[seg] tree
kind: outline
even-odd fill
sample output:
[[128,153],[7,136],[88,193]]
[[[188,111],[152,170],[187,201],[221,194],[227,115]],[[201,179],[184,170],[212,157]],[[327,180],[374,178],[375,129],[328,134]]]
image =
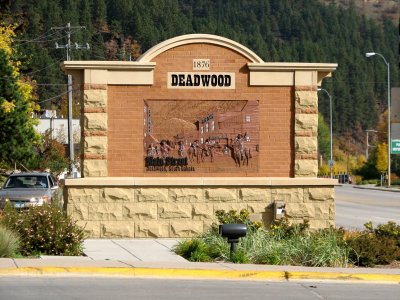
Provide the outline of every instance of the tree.
[[0,26],[0,73],[2,77],[0,81],[0,162],[10,165],[13,165],[16,161],[25,164],[34,156],[34,153],[32,145],[38,142],[38,136],[33,128],[34,122],[30,115],[37,106],[35,103],[34,89],[28,82],[24,81],[20,78],[19,67],[21,63],[17,59],[17,53],[12,47],[14,33],[14,26]]
[[381,173],[383,173],[387,171],[388,162],[387,149],[387,143],[380,143],[377,145],[376,156],[376,163],[375,165],[377,170]]
[[323,156],[325,161],[329,156],[330,159],[330,131],[328,126],[325,122],[322,115],[320,113],[318,116],[318,148],[319,154]]

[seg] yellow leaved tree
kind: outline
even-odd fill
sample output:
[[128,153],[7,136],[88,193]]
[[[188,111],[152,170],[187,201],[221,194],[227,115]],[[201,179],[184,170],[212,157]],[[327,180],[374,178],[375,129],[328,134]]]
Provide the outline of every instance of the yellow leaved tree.
[[387,171],[388,162],[387,143],[380,143],[377,145],[376,154],[376,162],[375,166],[377,170],[381,173],[383,173]]
[[34,83],[28,79],[22,78],[20,73],[21,63],[18,59],[18,54],[13,45],[13,40],[15,37],[15,25],[4,25],[0,24],[0,72],[1,76],[0,89],[0,135],[1,139],[0,148],[0,163],[8,165],[12,165],[16,162],[26,163],[35,156],[35,152],[33,147],[39,140],[39,136],[35,131],[33,126],[35,122],[32,116],[32,112],[38,108],[36,95],[35,94]]

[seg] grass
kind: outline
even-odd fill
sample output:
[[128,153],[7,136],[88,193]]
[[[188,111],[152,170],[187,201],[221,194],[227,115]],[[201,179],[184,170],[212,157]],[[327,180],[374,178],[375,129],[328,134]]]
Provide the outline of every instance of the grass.
[[304,231],[298,227],[286,234],[280,229],[267,231],[262,229],[249,231],[246,237],[242,238],[239,243],[235,253],[231,256],[229,245],[218,233],[215,229],[211,229],[207,232],[194,239],[180,242],[175,249],[176,253],[191,261],[228,261],[238,263],[271,264],[272,265],[292,265],[322,267],[347,267],[349,263],[349,248],[345,245],[342,234],[338,230],[332,229],[328,229],[311,232]]
[[4,227],[5,226],[0,226],[0,257],[16,257],[20,246],[20,240],[16,234],[12,231]]

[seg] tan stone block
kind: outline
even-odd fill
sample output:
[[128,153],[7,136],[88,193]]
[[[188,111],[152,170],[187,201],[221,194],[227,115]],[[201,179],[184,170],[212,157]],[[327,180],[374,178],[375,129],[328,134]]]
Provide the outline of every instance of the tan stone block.
[[202,220],[203,224],[203,232],[205,232],[211,229],[212,225],[214,224],[218,224],[218,222],[215,218],[215,220]]
[[108,221],[122,220],[122,204],[102,203],[98,204],[89,204],[89,220],[93,220]]
[[101,193],[100,202],[134,202],[135,194],[135,190],[136,189],[127,187],[125,188],[104,188]]
[[261,203],[257,202],[259,203],[247,203],[247,208],[248,212],[253,214],[256,213],[262,213],[269,209],[268,206],[272,203]]
[[102,108],[107,106],[107,90],[86,90],[85,89],[83,98],[85,108],[86,107],[100,107]]
[[237,203],[238,199],[237,190],[234,188],[229,189],[227,188],[209,188],[205,190],[206,201],[219,202],[232,202],[236,201]]
[[84,164],[83,169],[84,177],[105,177],[108,175],[107,160],[84,160]]
[[123,220],[124,219],[131,219],[135,221],[144,220],[156,220],[158,215],[157,204],[155,203],[131,203],[127,204],[123,204],[122,209]]
[[100,221],[77,221],[76,224],[78,226],[82,228],[83,228],[84,231],[87,238],[100,238],[100,231],[101,227],[100,225]]
[[197,204],[193,204],[193,208],[192,212],[193,216],[193,220],[209,220],[214,219],[214,205],[209,203],[195,203]]
[[314,207],[314,214],[313,218],[318,219],[320,219],[329,220],[332,213],[331,208],[332,210],[332,204],[328,202],[315,202],[313,203],[309,203],[306,205],[313,205]]
[[308,131],[310,131],[316,133],[318,132],[318,115],[316,114],[300,114],[300,113],[295,115],[295,132]]
[[295,108],[317,108],[318,106],[318,98],[317,91],[295,91]]
[[331,205],[329,205],[329,220],[331,220],[335,221],[336,219],[336,207],[334,199],[333,201],[329,201],[327,202]]
[[90,206],[86,203],[75,203],[71,204],[68,204],[67,207],[67,211],[70,216],[75,220],[88,220],[89,214],[89,210],[88,206]]
[[157,220],[159,221],[142,221],[136,224],[135,227],[135,237],[138,238],[144,237],[149,238],[153,238],[170,237],[170,222],[168,221],[163,221]]
[[295,188],[280,188],[272,189],[271,194],[271,202],[278,201],[282,201],[286,203],[290,203],[303,202],[304,200],[304,192],[303,188],[299,188],[293,187]]
[[68,193],[67,191],[68,199],[68,204],[75,203],[84,203],[99,202],[100,196],[100,189],[98,188],[68,188]]
[[317,177],[318,171],[318,161],[316,160],[309,160],[303,159],[305,160],[295,160],[295,177]]
[[107,122],[107,114],[105,113],[85,113],[84,116],[84,129],[86,130],[101,131],[106,131],[108,127]]
[[159,204],[158,205],[158,213],[159,219],[179,219],[192,218],[192,206],[191,204],[173,203],[161,203]]
[[298,154],[312,154],[317,153],[318,149],[317,150],[318,146],[317,138],[315,137],[295,137],[295,152]]
[[203,233],[204,226],[202,221],[171,221],[171,232],[170,237],[178,238],[191,237]]
[[107,153],[108,145],[108,140],[107,136],[87,136],[85,137],[84,138],[84,153],[97,154],[105,154]]
[[305,190],[305,201],[321,201],[334,200],[334,188],[332,187],[310,187],[306,189]]
[[167,202],[168,200],[168,189],[166,188],[139,188],[141,189],[137,189],[136,196],[137,201],[142,202]]
[[239,193],[241,201],[246,201],[253,202],[257,201],[264,202],[270,202],[271,198],[271,190],[268,188],[240,188]]
[[134,238],[135,236],[135,223],[132,221],[110,221],[108,222],[101,222],[101,238]]
[[198,187],[200,188],[173,188],[169,189],[169,198],[171,202],[204,202],[204,196],[202,187]]
[[335,225],[333,221],[327,220],[326,220],[313,219],[309,220],[309,229],[311,230],[315,230],[328,228],[336,226]]
[[314,218],[315,214],[315,208],[313,204],[308,203],[287,203],[285,209],[286,210],[285,214],[287,217],[297,219],[295,218],[304,219],[310,219]]

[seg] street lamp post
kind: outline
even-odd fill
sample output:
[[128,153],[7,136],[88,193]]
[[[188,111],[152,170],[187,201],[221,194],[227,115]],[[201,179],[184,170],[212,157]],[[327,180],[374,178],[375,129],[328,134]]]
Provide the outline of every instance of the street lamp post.
[[390,88],[390,65],[387,61],[384,56],[379,53],[373,52],[364,53],[367,58],[377,55],[380,56],[383,60],[387,67],[387,87],[388,107],[388,139],[387,137],[388,143],[388,187],[392,186],[391,185],[391,156],[390,158],[391,150],[391,126],[390,121],[391,109]]
[[330,173],[330,178],[333,178],[332,170],[333,164],[333,155],[332,138],[333,135],[332,130],[332,100],[331,96],[326,89],[320,88],[318,88],[318,91],[323,91],[328,95],[330,103],[330,159],[329,163]]

